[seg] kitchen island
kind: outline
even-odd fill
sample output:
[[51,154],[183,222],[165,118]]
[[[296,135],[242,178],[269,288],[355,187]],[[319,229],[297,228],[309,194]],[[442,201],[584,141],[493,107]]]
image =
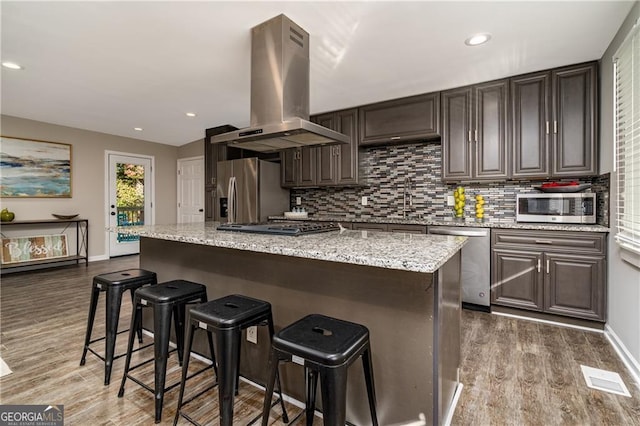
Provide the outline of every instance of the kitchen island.
[[[453,407],[451,403],[458,384],[458,370],[460,362],[460,250],[467,240],[463,237],[404,234],[343,230],[296,237],[237,233],[216,230],[217,222],[208,223],[134,227],[119,230],[141,236],[140,267],[157,272],[160,281],[184,279],[206,284],[209,300],[235,293],[270,301],[277,330],[310,313],[319,313],[363,324],[370,330],[379,424],[392,424],[414,419],[423,412],[430,423],[441,424]],[[265,327],[259,327],[257,344],[245,342],[242,347],[241,374],[260,384],[265,382],[268,351],[268,338]],[[347,419],[356,424],[370,424],[361,363],[355,363],[349,370]],[[284,392],[299,401],[304,401],[304,375],[299,366],[288,364],[281,370]],[[207,354],[203,339],[194,345],[197,352]]]

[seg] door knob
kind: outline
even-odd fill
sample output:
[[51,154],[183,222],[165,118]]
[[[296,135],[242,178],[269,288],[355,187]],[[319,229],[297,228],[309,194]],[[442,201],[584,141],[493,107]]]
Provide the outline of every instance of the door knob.
[[109,213],[112,215],[116,215],[116,213],[114,212]]
[[109,207],[114,208],[115,208],[115,205],[112,205]]
[[200,212],[201,212],[205,211],[202,209],[197,210]]

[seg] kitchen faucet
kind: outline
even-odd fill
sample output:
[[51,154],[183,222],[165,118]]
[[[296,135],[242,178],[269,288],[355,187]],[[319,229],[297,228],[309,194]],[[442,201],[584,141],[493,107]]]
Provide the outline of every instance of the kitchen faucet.
[[[407,210],[410,211],[413,204],[412,201],[412,181],[410,177],[405,177],[404,181],[403,194],[403,218],[406,218]],[[408,206],[406,205],[408,201]]]

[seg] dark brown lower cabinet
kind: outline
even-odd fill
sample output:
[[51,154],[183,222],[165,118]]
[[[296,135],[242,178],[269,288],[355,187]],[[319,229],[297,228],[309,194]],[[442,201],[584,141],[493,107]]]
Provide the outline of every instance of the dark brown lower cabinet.
[[492,304],[598,321],[606,321],[606,234],[581,232],[524,231],[516,230],[492,230],[492,281],[491,300]]
[[539,311],[543,311],[543,275],[540,271],[542,259],[542,253],[516,250],[493,249],[492,285],[491,302],[500,305]]
[[387,224],[377,223],[365,223],[355,222],[351,225],[353,230],[377,231],[388,231],[388,226]]
[[389,232],[403,233],[418,234],[427,234],[427,225],[407,224],[387,224],[387,228]]
[[545,257],[546,278],[544,292],[545,296],[544,307],[545,312],[557,314],[597,320],[604,320],[604,299],[605,295],[602,286],[604,282],[605,259],[600,256],[584,256],[547,253]]

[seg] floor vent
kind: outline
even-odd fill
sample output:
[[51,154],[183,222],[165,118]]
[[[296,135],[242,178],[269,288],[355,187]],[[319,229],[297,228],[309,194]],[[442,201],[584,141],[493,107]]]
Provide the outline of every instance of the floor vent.
[[632,397],[619,374],[614,372],[598,369],[581,365],[581,368],[588,387],[599,390],[629,397]]

